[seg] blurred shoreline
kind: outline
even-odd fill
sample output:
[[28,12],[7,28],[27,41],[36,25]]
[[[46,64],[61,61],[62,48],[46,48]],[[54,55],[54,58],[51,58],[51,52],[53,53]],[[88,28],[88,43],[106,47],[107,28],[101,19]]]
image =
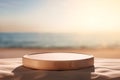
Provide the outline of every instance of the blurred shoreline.
[[12,58],[21,57],[26,54],[36,53],[40,53],[53,52],[70,52],[77,53],[90,54],[95,56],[95,58],[120,58],[120,48],[0,48],[0,58]]

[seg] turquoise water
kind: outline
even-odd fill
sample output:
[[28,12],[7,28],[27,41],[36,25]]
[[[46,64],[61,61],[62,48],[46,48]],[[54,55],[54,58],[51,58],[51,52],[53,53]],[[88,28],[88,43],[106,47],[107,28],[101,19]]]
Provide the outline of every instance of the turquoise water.
[[71,47],[69,48],[88,47],[92,47],[101,46],[98,44],[101,44],[101,40],[100,38],[98,39],[99,38],[96,39],[95,37],[91,36],[87,37],[89,36],[80,35],[72,34],[62,34],[46,33],[0,33],[0,47],[3,48],[49,48],[53,47],[58,48],[66,48]]

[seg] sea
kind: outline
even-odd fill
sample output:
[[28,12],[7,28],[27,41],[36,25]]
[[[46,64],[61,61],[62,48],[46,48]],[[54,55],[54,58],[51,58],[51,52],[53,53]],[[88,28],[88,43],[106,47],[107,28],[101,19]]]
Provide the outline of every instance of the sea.
[[0,48],[93,48],[101,45],[98,44],[101,44],[100,39],[96,40],[95,39],[94,37],[90,36],[90,37],[82,35],[75,34],[59,33],[0,33]]

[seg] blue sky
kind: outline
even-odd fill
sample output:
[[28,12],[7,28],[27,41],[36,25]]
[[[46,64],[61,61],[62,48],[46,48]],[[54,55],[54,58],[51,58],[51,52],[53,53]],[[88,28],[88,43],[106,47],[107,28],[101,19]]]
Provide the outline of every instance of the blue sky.
[[120,32],[120,8],[120,1],[118,0],[0,0],[0,32],[68,32],[81,33],[79,32],[86,33],[92,33],[111,32]]
[[[23,9],[26,9],[26,7],[28,7],[29,6],[30,7],[30,5],[27,4],[28,0],[24,0],[24,1],[23,0],[0,0],[0,12],[1,12],[0,14],[4,16],[4,15],[12,15],[12,14],[15,14],[21,12],[21,11],[25,11]],[[29,3],[29,4],[31,4]],[[25,6],[27,6],[25,7]]]

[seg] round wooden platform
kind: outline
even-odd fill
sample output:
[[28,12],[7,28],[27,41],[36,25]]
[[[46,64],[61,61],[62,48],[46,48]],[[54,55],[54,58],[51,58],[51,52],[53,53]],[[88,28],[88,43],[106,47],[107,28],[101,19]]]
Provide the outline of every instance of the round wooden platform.
[[39,53],[35,53],[33,54],[24,55],[23,58],[23,66],[34,69],[50,70],[64,70],[79,69],[89,67],[94,65],[94,57],[92,55],[88,55],[75,53],[41,53],[43,54]]

